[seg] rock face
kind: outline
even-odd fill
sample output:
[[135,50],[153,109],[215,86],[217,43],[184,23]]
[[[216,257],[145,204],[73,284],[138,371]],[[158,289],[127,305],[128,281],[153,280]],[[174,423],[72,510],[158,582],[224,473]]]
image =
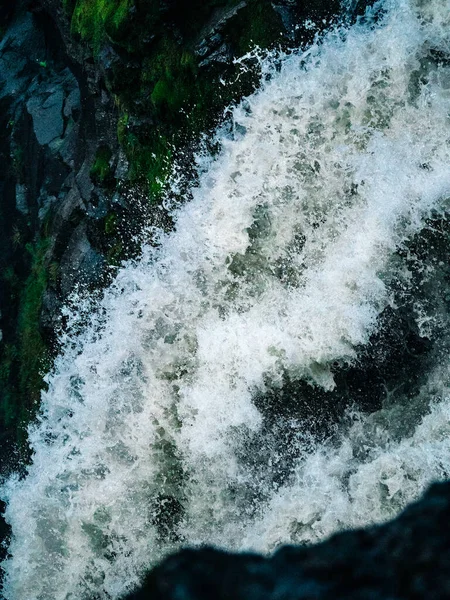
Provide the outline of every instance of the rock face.
[[334,600],[338,598],[359,600],[444,599],[450,597],[450,483],[434,485],[419,502],[408,507],[396,520],[381,526],[338,534],[314,547],[283,547],[268,559],[252,554],[230,554],[210,548],[182,551],[166,560],[149,574],[141,590],[128,596],[128,600],[229,600]]
[[[69,55],[55,23],[40,7],[23,1],[6,13],[3,7],[0,16],[9,21],[0,43],[0,268],[0,380],[2,390],[0,400],[0,446],[9,447],[9,439],[18,437],[13,431],[30,417],[29,412],[36,405],[42,385],[41,372],[48,368],[49,345],[57,325],[61,304],[77,282],[96,287],[104,281],[105,225],[112,195],[91,172],[100,148],[108,147],[108,167],[114,171],[118,154],[117,125],[112,97],[102,93],[101,86],[89,80],[90,73]],[[0,452],[0,464],[4,459],[4,453]]]

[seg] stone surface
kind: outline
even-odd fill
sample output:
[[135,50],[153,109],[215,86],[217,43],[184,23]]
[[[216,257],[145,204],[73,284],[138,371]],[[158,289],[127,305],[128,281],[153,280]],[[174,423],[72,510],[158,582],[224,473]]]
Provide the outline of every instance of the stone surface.
[[64,97],[64,92],[60,87],[50,91],[46,85],[29,99],[27,103],[27,109],[33,120],[33,127],[37,140],[40,145],[47,145],[53,140],[62,136],[64,125],[62,113]]
[[[3,469],[11,463],[11,443],[17,440],[17,429],[26,414],[32,415],[38,404],[42,382],[42,371],[50,367],[41,361],[55,348],[55,329],[62,305],[75,284],[81,282],[91,288],[98,284],[108,249],[103,220],[111,209],[107,193],[92,181],[90,173],[98,148],[107,145],[111,151],[112,169],[116,169],[117,133],[116,114],[112,98],[99,84],[92,63],[85,65],[83,52],[69,56],[73,48],[68,37],[63,39],[55,21],[42,7],[42,1],[18,0],[6,12],[0,0],[0,38],[0,265],[0,389],[0,464]],[[101,196],[106,209],[94,214],[87,208]],[[80,236],[80,225],[85,233]]]
[[105,262],[104,257],[97,251],[93,247],[88,238],[86,228],[86,223],[82,222],[75,230],[72,235],[60,263],[61,269],[61,286],[63,294],[66,296],[73,290],[74,282],[87,285],[96,282],[100,282]]
[[395,520],[385,525],[341,533],[318,545],[310,547],[284,547],[268,558],[252,554],[230,554],[211,548],[184,550],[167,559],[149,574],[142,589],[128,596],[128,600],[266,600],[405,600],[410,599],[443,600],[450,597],[450,482],[434,485],[419,502],[410,506]]

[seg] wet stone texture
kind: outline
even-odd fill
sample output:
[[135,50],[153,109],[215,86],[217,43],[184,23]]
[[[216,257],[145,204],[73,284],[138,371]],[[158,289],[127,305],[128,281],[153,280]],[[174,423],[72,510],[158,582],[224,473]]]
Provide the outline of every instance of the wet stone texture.
[[318,545],[310,547],[285,546],[268,559],[255,554],[231,554],[211,548],[186,549],[169,558],[149,573],[142,589],[128,596],[126,600],[229,600],[310,600],[314,599],[395,600],[416,598],[441,599],[450,598],[450,483],[434,484],[420,501],[410,506],[396,519],[385,525],[341,533]]

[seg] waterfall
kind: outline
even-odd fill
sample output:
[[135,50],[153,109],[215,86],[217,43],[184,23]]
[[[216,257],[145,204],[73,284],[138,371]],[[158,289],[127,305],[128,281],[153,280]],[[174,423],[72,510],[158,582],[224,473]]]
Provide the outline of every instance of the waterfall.
[[[263,59],[260,88],[231,111],[230,126],[217,130],[218,154],[198,156],[198,180],[190,191],[190,199],[173,210],[175,231],[160,235],[156,247],[145,247],[139,260],[126,263],[100,301],[74,300],[66,315],[73,324],[61,338],[62,350],[48,379],[39,417],[28,429],[33,458],[25,477],[11,476],[3,482],[1,491],[12,532],[3,593],[7,600],[116,599],[137,584],[146,568],[182,545],[213,544],[228,548],[270,552],[280,544],[314,542],[340,529],[387,520],[418,496],[430,481],[447,477],[450,470],[450,373],[449,368],[450,266],[440,244],[426,241],[445,239],[445,223],[450,205],[450,2],[446,0],[383,0],[352,26],[334,27],[307,49]],[[396,314],[407,304],[412,328],[431,346],[415,384],[407,386],[412,373],[395,388],[387,381],[375,412],[360,409],[358,392],[349,397],[345,415],[314,434],[313,427],[319,401],[340,391],[337,374],[358,365],[387,325],[386,313]],[[277,413],[277,402],[290,405],[286,385],[300,390],[309,411]],[[80,313],[89,313],[88,322],[77,328]]]

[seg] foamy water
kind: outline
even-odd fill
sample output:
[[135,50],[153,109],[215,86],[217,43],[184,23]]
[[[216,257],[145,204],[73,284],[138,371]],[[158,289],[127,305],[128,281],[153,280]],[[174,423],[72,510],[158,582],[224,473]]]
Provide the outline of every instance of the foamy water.
[[[450,467],[450,407],[447,338],[441,333],[448,320],[445,310],[429,315],[424,300],[417,304],[416,323],[425,336],[440,330],[432,368],[413,402],[401,402],[369,416],[354,414],[353,422],[328,440],[312,441],[296,422],[299,433],[289,443],[297,448],[281,482],[272,477],[273,464],[294,448],[277,447],[274,437],[264,437],[263,416],[253,399],[269,385],[277,387],[285,375],[331,391],[335,387],[332,366],[350,364],[376,331],[384,308],[394,305],[394,282],[408,280],[407,263],[397,251],[421,232],[429,215],[445,215],[450,202],[450,3],[445,0],[385,0],[381,17],[331,32],[309,50],[284,57],[278,71],[267,58],[262,69],[272,76],[233,112],[233,134],[218,134],[219,156],[201,158],[199,185],[192,190],[192,200],[175,212],[176,232],[162,237],[159,249],[145,248],[141,260],[123,267],[82,334],[67,337],[42,399],[42,414],[28,433],[34,457],[26,478],[11,477],[2,488],[13,533],[8,560],[4,561],[6,600],[117,598],[137,583],[144,569],[181,544],[211,543],[234,549],[272,550],[280,543],[315,541],[340,529],[386,520],[417,496],[431,480],[447,477]],[[262,448],[268,465],[256,468],[255,447]]]

